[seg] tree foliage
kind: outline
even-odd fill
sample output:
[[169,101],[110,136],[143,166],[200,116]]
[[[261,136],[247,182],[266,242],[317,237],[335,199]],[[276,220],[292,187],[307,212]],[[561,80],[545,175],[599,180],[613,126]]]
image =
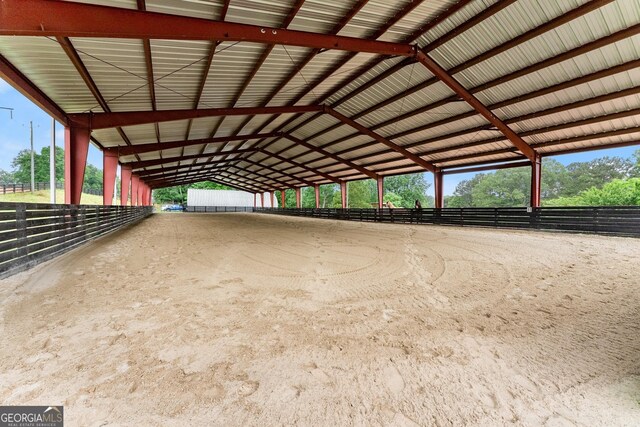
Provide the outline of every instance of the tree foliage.
[[[31,183],[31,151],[27,149],[20,151],[12,161],[11,165],[14,170],[13,177],[16,183]],[[50,161],[49,156],[51,148],[47,146],[42,148],[40,153],[34,153],[34,167],[35,182],[49,182]],[[60,181],[64,179],[64,151],[61,147],[56,147],[56,180]]]
[[[575,162],[565,166],[556,160],[548,159],[543,162],[541,195],[543,206],[551,206],[609,205],[618,203],[627,204],[634,204],[633,187],[622,183],[635,176],[640,177],[640,149],[634,153],[635,161],[616,157],[603,157],[587,162]],[[529,204],[530,196],[530,168],[500,169],[494,173],[475,175],[472,179],[461,181],[457,186],[453,195],[445,199],[445,207],[496,207],[525,206]],[[623,192],[616,196],[615,191]]]

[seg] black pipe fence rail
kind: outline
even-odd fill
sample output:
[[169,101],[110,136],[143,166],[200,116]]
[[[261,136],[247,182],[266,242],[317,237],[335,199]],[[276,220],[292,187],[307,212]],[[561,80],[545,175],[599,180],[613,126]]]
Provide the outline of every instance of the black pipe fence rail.
[[222,206],[186,206],[186,212],[197,212],[219,213],[226,212],[254,212],[254,207]]
[[378,222],[447,225],[556,231],[564,231],[640,237],[640,206],[608,207],[554,207],[532,208],[454,208],[432,209],[343,209],[307,209],[255,208],[254,212],[283,215],[344,220]]
[[70,250],[86,242],[141,220],[152,213],[152,207],[67,205],[23,203],[0,203],[0,278],[25,270]]

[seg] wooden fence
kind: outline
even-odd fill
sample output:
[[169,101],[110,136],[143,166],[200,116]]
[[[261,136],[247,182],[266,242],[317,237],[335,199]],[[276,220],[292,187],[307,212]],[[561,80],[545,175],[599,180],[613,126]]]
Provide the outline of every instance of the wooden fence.
[[358,221],[447,225],[525,229],[567,231],[640,237],[640,207],[629,206],[627,207],[563,207],[527,208],[455,208],[433,209],[284,209],[256,208],[255,212],[284,215]]
[[152,213],[152,207],[110,206],[101,206],[11,203],[0,203],[0,278],[22,271],[74,248],[88,241],[143,219]]
[[[30,192],[31,188],[30,183],[0,183],[0,194],[8,194]],[[104,194],[101,188],[88,188],[83,188],[83,193],[87,194],[98,195]],[[45,190],[49,190],[50,186],[50,182],[35,182],[35,191]],[[64,182],[60,181],[56,181],[56,189],[64,189]]]

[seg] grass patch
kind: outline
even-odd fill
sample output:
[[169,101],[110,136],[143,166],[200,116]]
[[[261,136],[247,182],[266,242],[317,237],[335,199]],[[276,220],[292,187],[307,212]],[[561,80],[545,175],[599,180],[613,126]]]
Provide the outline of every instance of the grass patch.
[[[0,201],[3,202],[28,203],[42,203],[46,204],[50,203],[50,194],[49,190],[39,190],[41,191],[7,194],[0,194]],[[102,205],[102,196],[83,193],[81,197],[81,204],[88,205]],[[64,204],[64,190],[56,190],[56,200],[57,204]]]

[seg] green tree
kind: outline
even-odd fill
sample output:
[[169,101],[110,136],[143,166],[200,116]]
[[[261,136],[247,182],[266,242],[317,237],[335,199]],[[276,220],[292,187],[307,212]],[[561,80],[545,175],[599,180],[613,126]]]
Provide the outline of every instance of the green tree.
[[604,185],[601,189],[591,188],[583,192],[580,196],[585,205],[592,206],[640,206],[640,178],[631,178],[625,180],[617,179]]
[[[30,183],[31,179],[31,151],[26,149],[20,151],[12,161],[11,165],[14,170],[13,174],[15,182],[22,183]],[[47,146],[42,148],[40,153],[34,153],[34,172],[35,182],[49,182],[49,176],[50,164],[49,159],[50,147]],[[64,177],[64,150],[60,147],[56,147],[56,180],[61,181]]]
[[0,169],[0,184],[8,184],[16,182],[14,174],[11,172]]
[[83,189],[88,190],[100,191],[103,187],[103,171],[90,164],[86,165],[84,178],[83,185]]
[[484,174],[478,174],[469,180],[464,180],[458,183],[453,195],[445,198],[445,207],[458,208],[475,206],[473,199],[473,189],[479,182],[483,180],[486,175]]
[[189,185],[188,188],[201,189],[227,190],[233,190],[232,188],[225,185],[209,181],[202,181],[204,182],[200,182]]
[[603,157],[587,162],[576,162],[572,163],[567,166],[568,176],[562,196],[573,196],[593,187],[600,188],[609,182],[615,179],[625,179],[631,176],[634,166],[632,161],[618,157]]
[[397,195],[400,199],[396,205],[396,201],[390,199],[397,207],[413,208],[417,199],[423,207],[433,206],[433,198],[427,194],[430,184],[426,181],[424,173],[416,173],[387,177],[384,180],[384,192],[385,190],[384,200],[387,201],[389,192]]
[[631,176],[634,177],[640,177],[640,149],[639,149],[634,152],[632,156],[634,160],[634,165],[631,172]]
[[474,187],[472,191],[472,206],[479,207],[498,207],[525,206],[529,204],[530,184],[530,168],[514,168],[512,169],[503,169],[491,174],[486,174]]
[[153,192],[154,202],[162,204],[170,203],[177,204],[182,204],[186,203],[187,194],[187,190],[190,186],[185,185],[181,186],[177,186],[162,188],[154,189]]
[[375,181],[368,179],[363,180],[351,181],[347,184],[348,204],[348,208],[371,208],[373,203],[374,205],[377,198],[375,189],[376,185]]
[[555,159],[547,159],[542,163],[541,190],[541,196],[542,200],[554,199],[567,194],[565,189],[570,178],[569,173],[566,167]]

